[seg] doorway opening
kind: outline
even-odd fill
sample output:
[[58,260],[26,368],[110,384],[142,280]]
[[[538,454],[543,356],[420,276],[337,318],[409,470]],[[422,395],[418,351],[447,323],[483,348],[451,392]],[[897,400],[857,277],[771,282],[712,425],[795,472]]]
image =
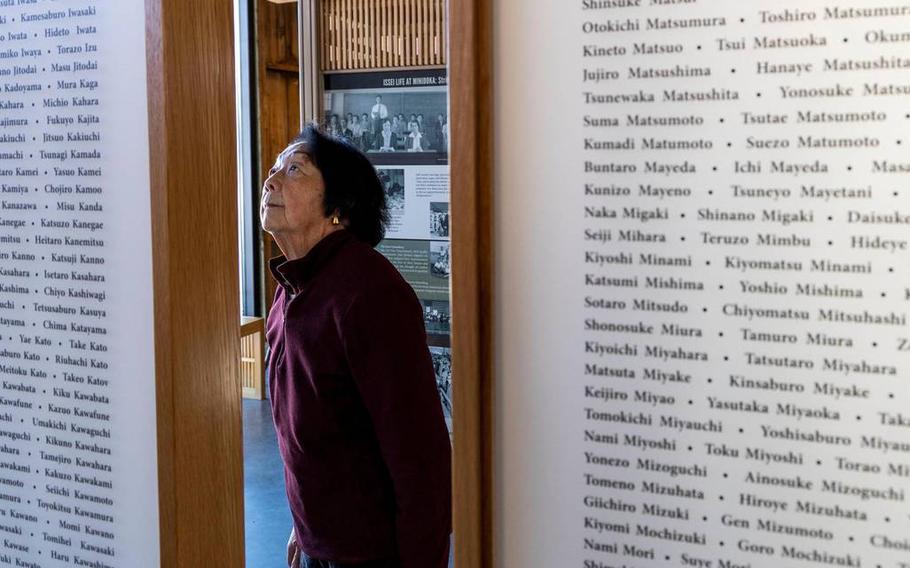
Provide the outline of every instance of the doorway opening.
[[282,566],[292,521],[284,488],[284,474],[267,396],[268,371],[265,364],[264,322],[278,286],[266,269],[268,260],[281,254],[274,240],[259,227],[259,190],[275,158],[306,123],[317,122],[324,132],[347,139],[365,153],[375,167],[386,194],[391,219],[385,238],[377,247],[412,286],[420,302],[441,406],[452,439],[451,258],[449,168],[449,107],[447,53],[447,6],[445,0],[388,0],[384,2],[323,0],[317,3],[273,0],[236,0],[238,133],[241,312],[243,395],[245,529],[246,567],[251,568]]

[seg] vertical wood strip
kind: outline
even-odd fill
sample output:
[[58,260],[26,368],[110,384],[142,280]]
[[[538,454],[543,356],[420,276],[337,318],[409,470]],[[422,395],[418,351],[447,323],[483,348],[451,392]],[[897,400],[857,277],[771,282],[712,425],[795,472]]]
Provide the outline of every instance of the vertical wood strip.
[[354,55],[353,68],[358,69],[362,66],[361,49],[361,16],[360,12],[362,4],[362,0],[351,0],[352,4],[351,25],[353,38],[352,47]]
[[438,4],[437,0],[432,0],[432,24],[430,42],[430,49],[432,50],[431,61],[434,65],[438,63],[438,53],[436,41],[439,18]]
[[448,20],[446,16],[446,5],[445,0],[437,0],[437,2],[439,17],[437,28],[437,35],[436,39],[438,58],[438,63],[445,63],[446,57],[445,46],[443,42],[443,34],[445,29],[448,24]]
[[352,46],[354,55],[353,66],[354,69],[359,69],[362,63],[361,52],[361,38],[360,34],[361,28],[360,11],[362,0],[351,0],[351,26],[353,39]]
[[341,61],[342,69],[350,69],[350,54],[348,36],[348,27],[347,0],[342,0],[340,14],[341,14],[340,23],[340,41],[342,58]]
[[349,31],[349,48],[351,56],[350,65],[350,69],[357,69],[359,64],[358,31],[357,13],[359,0],[348,0],[349,17],[348,21]]
[[346,68],[351,69],[355,68],[356,62],[355,27],[354,23],[355,15],[354,4],[355,0],[345,0],[346,6],[346,43],[348,56],[348,60]]
[[385,67],[385,16],[387,12],[385,3],[378,0],[374,3],[377,7],[377,51],[378,63],[380,67]]
[[[441,52],[443,55],[443,63],[447,63],[449,55],[449,27],[446,23],[442,27],[442,32],[440,45],[441,47]],[[443,0],[445,7],[445,2],[448,0]],[[485,0],[477,0],[480,1],[487,1]]]
[[430,0],[431,13],[429,17],[428,30],[428,48],[430,56],[429,62],[432,64],[437,63],[435,56],[435,32],[438,20],[437,0]]
[[412,41],[414,42],[414,52],[413,65],[418,65],[422,64],[423,58],[423,52],[421,40],[423,23],[422,22],[423,12],[422,8],[424,0],[413,0],[414,4],[414,12],[413,16],[414,22],[414,36]]
[[377,51],[379,66],[383,67],[386,66],[385,52],[386,38],[386,16],[388,11],[386,3],[377,1],[378,40]]
[[381,10],[379,3],[374,1],[370,3],[371,7],[371,20],[373,29],[372,44],[372,56],[374,63],[374,67],[380,67],[381,65],[379,61],[380,47],[379,42],[381,38],[379,19],[379,17]]
[[374,58],[375,36],[375,23],[373,17],[375,13],[375,2],[369,2],[367,6],[366,16],[367,22],[367,50],[366,54],[367,58],[367,68],[374,68],[377,66]]
[[399,37],[401,26],[401,15],[402,11],[401,0],[391,0],[393,7],[393,55],[392,66],[397,66],[401,65],[400,54],[401,47]]
[[[242,566],[244,555],[243,476],[240,386],[237,227],[233,11],[231,3],[218,0],[148,0],[145,4],[152,246],[155,316],[154,320],[161,566]],[[205,211],[206,223],[199,224],[199,211]]]
[[388,46],[388,55],[387,66],[391,67],[395,65],[395,32],[396,12],[397,0],[386,0],[388,8],[388,28],[387,32]]
[[[453,420],[455,449],[453,465],[455,557],[455,567],[490,568],[494,565],[494,535],[493,508],[496,499],[493,465],[494,448],[493,421],[495,382],[493,360],[494,322],[491,317],[493,280],[492,189],[494,171],[492,113],[492,31],[493,0],[458,0],[451,11],[451,31],[455,48],[451,52],[450,71],[451,201],[452,275],[452,316]],[[442,50],[447,48],[448,31],[443,27]]]
[[423,65],[425,56],[424,40],[425,36],[425,12],[424,7],[426,3],[426,0],[416,0],[417,15],[416,38],[416,50],[417,60],[419,64]]
[[389,58],[389,5],[388,0],[384,0],[380,5],[379,16],[382,20],[382,27],[380,30],[381,34],[380,38],[382,42],[380,51],[382,66],[384,67],[388,67],[390,59]]
[[334,38],[332,34],[332,2],[325,2],[325,6],[322,12],[323,20],[323,29],[322,40],[323,48],[326,52],[327,59],[324,63],[324,69],[335,69],[334,63],[333,52]]
[[395,52],[395,42],[397,15],[397,0],[386,0],[388,4],[389,21],[388,22],[388,36],[389,56],[387,64],[390,67],[396,65]]
[[360,0],[360,6],[361,46],[361,68],[366,68],[370,67],[369,52],[369,6],[367,3],[368,0]]
[[333,42],[334,68],[339,69],[343,68],[341,60],[342,56],[341,52],[342,44],[340,34],[341,17],[340,10],[340,3],[337,1],[333,1],[333,12],[332,16],[333,32]]
[[362,59],[361,64],[361,68],[371,68],[372,64],[370,56],[371,46],[370,38],[371,32],[370,20],[371,4],[373,3],[368,0],[361,0],[361,55]]
[[340,49],[341,45],[339,27],[340,29],[340,3],[336,0],[330,0],[333,7],[331,22],[332,20],[333,49],[335,69],[341,68],[341,56]]
[[329,30],[330,12],[326,11],[322,11],[320,18],[321,23],[320,36],[322,40],[320,43],[320,48],[322,52],[322,69],[331,69],[331,38],[329,35]]
[[367,66],[367,22],[366,13],[367,9],[364,3],[368,0],[357,0],[357,36],[359,39],[357,43],[358,69],[362,69]]
[[358,19],[360,6],[360,0],[349,0],[350,4],[351,14],[350,24],[351,28],[351,69],[356,69],[360,67],[360,32]]
[[322,35],[324,48],[328,48],[329,56],[329,60],[326,64],[325,69],[337,69],[335,57],[335,3],[330,0],[326,0],[323,9],[323,13],[326,19],[326,25],[325,34]]
[[421,40],[422,50],[424,55],[423,60],[425,65],[429,65],[431,61],[430,57],[431,53],[431,37],[432,15],[431,17],[433,0],[422,0],[424,6],[423,11],[422,37]]
[[426,36],[425,43],[427,52],[427,56],[426,60],[428,65],[434,63],[433,52],[433,33],[435,26],[436,19],[435,6],[435,0],[426,0],[426,23],[425,27],[426,31]]
[[339,25],[340,33],[339,42],[341,50],[341,59],[340,63],[343,69],[349,68],[349,53],[347,37],[347,9],[346,0],[342,0],[340,3],[340,14]]
[[379,31],[379,24],[378,19],[379,9],[378,2],[375,1],[370,3],[371,38],[371,59],[373,67],[379,67],[380,66],[378,58],[379,53],[378,46],[378,40],[380,36]]
[[423,60],[424,65],[429,65],[431,61],[430,56],[432,52],[432,35],[431,31],[433,26],[433,0],[423,0],[424,6],[423,11],[424,22],[423,20],[423,39],[420,40],[423,45],[423,51],[424,55]]
[[407,25],[408,11],[408,0],[399,0],[400,10],[400,24],[399,45],[401,58],[398,64],[401,66],[406,66],[407,62],[408,46],[407,37],[408,23]]
[[402,58],[400,64],[402,66],[407,66],[409,62],[410,47],[409,36],[410,27],[409,23],[410,9],[409,0],[401,0],[402,8],[402,26],[400,38],[400,43],[402,51],[401,56]]

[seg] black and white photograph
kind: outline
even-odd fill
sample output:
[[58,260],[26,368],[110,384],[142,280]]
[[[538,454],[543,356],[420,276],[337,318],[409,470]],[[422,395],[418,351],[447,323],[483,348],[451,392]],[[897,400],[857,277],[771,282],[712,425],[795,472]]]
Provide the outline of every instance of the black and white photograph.
[[328,133],[346,138],[367,154],[380,153],[424,153],[447,154],[449,143],[447,97],[445,90],[403,90],[396,92],[381,91],[365,92],[339,92],[327,94],[327,107],[324,127]]
[[446,164],[448,160],[449,135],[448,95],[447,78],[444,69],[421,71],[393,71],[356,74],[331,74],[326,76],[325,83],[323,128],[328,133],[345,138],[364,151],[376,165],[419,165]]
[[388,208],[391,212],[396,213],[404,212],[405,204],[405,173],[404,169],[392,169],[378,168],[377,173],[385,191]]
[[428,334],[443,335],[450,335],[451,323],[450,306],[448,301],[438,300],[422,299],[421,302],[423,307],[425,328]]
[[431,202],[429,218],[430,224],[430,234],[432,237],[445,238],[449,238],[449,203],[445,202]]
[[450,264],[450,242],[431,242],[429,258],[430,262],[430,272],[431,276],[441,279],[448,279],[451,271]]
[[437,387],[442,405],[446,421],[451,427],[452,411],[452,371],[451,352],[450,348],[434,347],[429,348],[436,377]]

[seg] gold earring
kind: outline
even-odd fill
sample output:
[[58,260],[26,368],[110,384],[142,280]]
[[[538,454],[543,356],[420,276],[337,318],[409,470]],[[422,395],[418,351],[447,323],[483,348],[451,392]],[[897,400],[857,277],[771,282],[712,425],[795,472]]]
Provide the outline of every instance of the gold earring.
[[339,216],[335,215],[332,218],[332,224],[337,226],[338,225],[340,224]]

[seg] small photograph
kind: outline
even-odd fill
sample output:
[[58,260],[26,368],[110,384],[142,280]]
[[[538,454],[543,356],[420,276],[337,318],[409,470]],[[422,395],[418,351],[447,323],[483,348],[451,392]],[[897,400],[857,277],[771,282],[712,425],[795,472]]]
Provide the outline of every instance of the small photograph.
[[424,153],[447,154],[449,145],[447,94],[445,89],[419,90],[348,91],[327,93],[327,105],[324,127],[328,133],[346,138],[366,153]]
[[451,271],[450,258],[450,242],[430,242],[430,272],[432,276],[443,279],[448,279]]
[[430,233],[432,237],[449,238],[449,203],[445,202],[430,202]]
[[451,431],[452,407],[452,372],[451,353],[449,348],[429,347],[436,377],[437,387],[441,401],[446,421]]
[[405,173],[404,169],[385,169],[379,168],[377,172],[384,189],[389,210],[395,212],[403,211],[405,206]]
[[424,321],[427,333],[431,335],[446,335],[450,334],[451,324],[450,305],[448,301],[436,300],[427,300],[425,299],[421,301],[423,307],[424,317]]

